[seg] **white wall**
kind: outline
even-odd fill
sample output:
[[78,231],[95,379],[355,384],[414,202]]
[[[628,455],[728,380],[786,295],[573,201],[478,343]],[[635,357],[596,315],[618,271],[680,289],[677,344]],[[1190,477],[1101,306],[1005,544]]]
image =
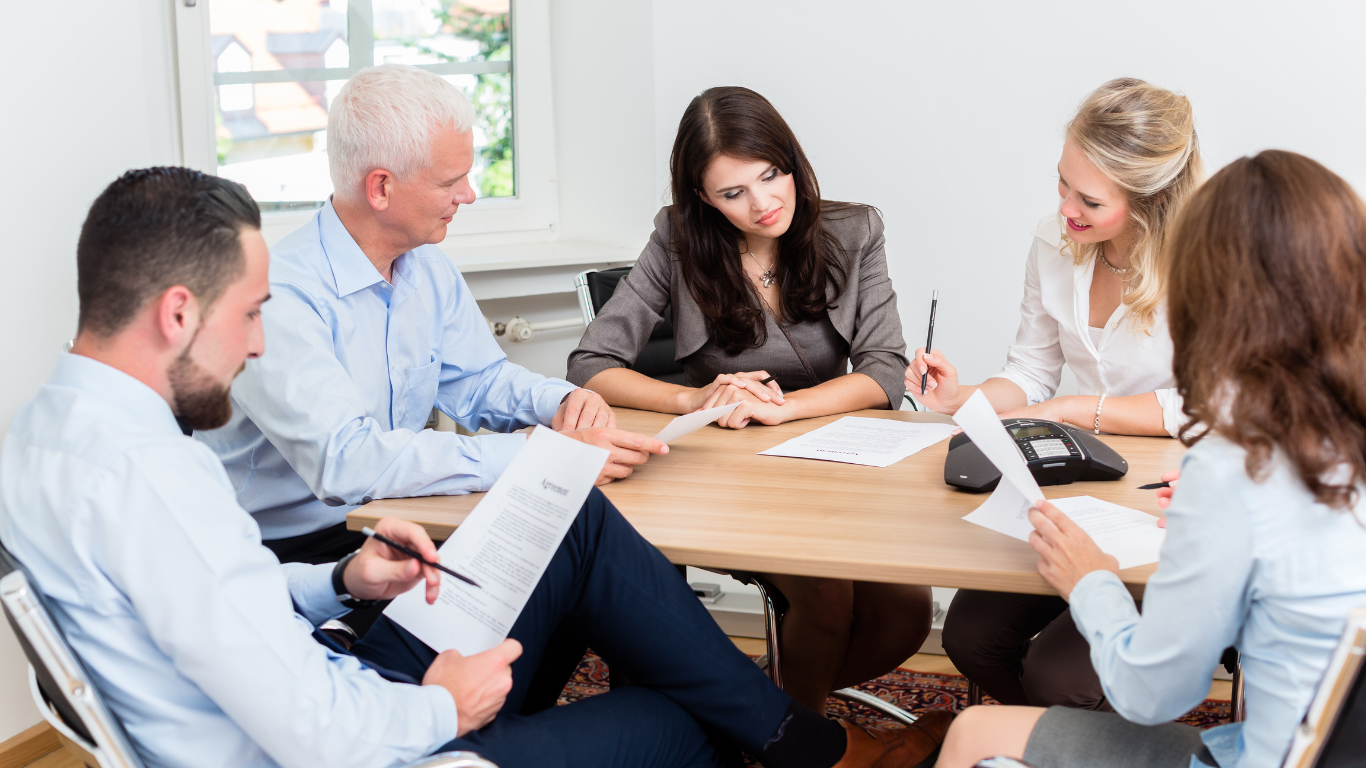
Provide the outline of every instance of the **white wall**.
[[653,8],[657,190],[666,188],[667,155],[681,113],[692,96],[712,85],[739,84],[754,88],[773,101],[799,136],[818,174],[825,197],[875,204],[886,214],[889,259],[909,348],[923,345],[931,288],[941,289],[935,344],[956,362],[965,381],[977,381],[998,371],[1017,324],[1024,259],[1036,221],[1056,208],[1056,166],[1064,124],[1087,92],[1114,76],[1133,76],[1186,93],[1194,103],[1201,140],[1212,168],[1267,147],[1287,148],[1311,155],[1361,188],[1366,181],[1366,145],[1361,140],[1366,104],[1359,84],[1366,65],[1360,32],[1366,25],[1366,5],[1355,2],[1285,2],[1158,0],[1146,3],[952,2],[790,0],[779,4],[737,0],[656,1]]
[[[63,342],[74,334],[77,307],[75,293],[75,245],[84,212],[103,187],[128,168],[176,162],[175,119],[171,107],[173,79],[168,29],[169,3],[154,0],[74,0],[60,4],[16,2],[0,4],[0,29],[24,31],[7,37],[6,60],[19,67],[0,81],[0,104],[6,105],[0,136],[9,183],[0,185],[0,214],[6,238],[0,261],[10,286],[0,306],[0,357],[5,361],[0,383],[0,430],[7,430],[14,411],[30,398],[54,365]],[[0,742],[38,721],[39,716],[29,699],[22,655],[7,628],[0,632]]]

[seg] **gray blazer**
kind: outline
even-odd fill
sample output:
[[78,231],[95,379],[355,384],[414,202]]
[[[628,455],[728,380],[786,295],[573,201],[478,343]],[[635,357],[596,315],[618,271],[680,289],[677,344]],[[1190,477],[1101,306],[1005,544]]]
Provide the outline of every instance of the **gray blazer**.
[[[675,333],[675,359],[682,363],[690,386],[703,386],[720,373],[783,369],[786,362],[801,366],[787,338],[768,317],[768,338],[762,347],[727,356],[710,343],[704,315],[691,296],[681,274],[680,263],[670,249],[670,210],[666,206],[655,216],[655,232],[630,273],[618,284],[614,294],[587,329],[568,361],[568,380],[581,387],[598,373],[609,368],[631,366],[670,305]],[[845,374],[850,360],[854,371],[868,375],[886,391],[889,408],[898,409],[904,393],[904,371],[908,364],[896,298],[887,270],[883,221],[874,208],[861,206],[826,220],[826,226],[848,254],[847,279],[843,292],[837,295],[832,285],[829,295],[835,306],[822,323],[800,323],[787,326],[822,381]],[[786,381],[777,373],[784,391],[813,385],[808,376]]]

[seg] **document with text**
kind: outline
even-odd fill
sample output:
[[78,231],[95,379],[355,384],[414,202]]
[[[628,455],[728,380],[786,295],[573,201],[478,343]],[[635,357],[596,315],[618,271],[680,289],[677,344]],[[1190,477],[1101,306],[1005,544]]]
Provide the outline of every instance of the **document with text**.
[[422,583],[395,599],[383,613],[437,651],[455,649],[466,656],[487,650],[503,642],[583,504],[609,455],[608,451],[574,440],[539,425],[510,465],[467,518],[438,550],[442,564],[475,580],[480,588],[443,576],[437,602],[428,605]]
[[[1121,569],[1157,562],[1161,546],[1165,538],[1165,530],[1157,527],[1158,517],[1089,496],[1079,496],[1051,500],[1052,504],[1074,521],[1097,543],[1101,550],[1117,558]],[[1012,485],[1003,481],[983,504],[962,519],[1026,542],[1034,528],[1027,517],[1032,504]]]
[[880,467],[886,467],[949,437],[956,430],[952,424],[906,422],[898,420],[847,416],[836,421],[763,451],[759,455],[815,459]]
[[733,411],[741,403],[737,402],[728,405],[702,410],[680,416],[674,419],[656,435],[655,439],[665,443],[670,443],[717,420]]

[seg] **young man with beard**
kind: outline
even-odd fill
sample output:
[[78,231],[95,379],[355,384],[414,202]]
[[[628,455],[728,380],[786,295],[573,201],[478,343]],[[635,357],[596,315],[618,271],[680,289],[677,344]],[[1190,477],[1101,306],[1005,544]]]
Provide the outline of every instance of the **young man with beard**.
[[[184,168],[155,168],[130,172],[111,184],[92,205],[78,244],[79,327],[75,347],[15,418],[0,453],[0,541],[27,568],[53,607],[54,617],[148,766],[392,766],[441,749],[479,751],[503,767],[737,765],[737,746],[774,768],[914,766],[929,758],[947,729],[948,713],[928,713],[914,729],[887,731],[836,724],[795,703],[728,641],[662,555],[641,538],[598,491],[591,494],[503,645],[480,654],[436,653],[384,617],[347,653],[315,641],[314,627],[347,611],[341,599],[389,599],[424,582],[427,601],[438,598],[439,574],[372,540],[338,565],[282,564],[262,545],[259,527],[237,503],[230,479],[212,450],[182,434],[177,415],[193,429],[213,429],[231,416],[228,388],[246,361],[266,352],[259,312],[269,297],[268,258],[256,206],[239,185]],[[637,683],[565,707],[536,708],[528,697],[530,681],[550,637],[563,630],[582,637]],[[432,560],[438,553],[420,526],[385,518],[377,529]]]

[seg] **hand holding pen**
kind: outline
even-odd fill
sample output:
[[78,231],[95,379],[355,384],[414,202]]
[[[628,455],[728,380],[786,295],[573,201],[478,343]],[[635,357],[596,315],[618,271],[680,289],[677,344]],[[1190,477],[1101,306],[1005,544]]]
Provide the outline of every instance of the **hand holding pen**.
[[[409,556],[393,546],[373,539],[365,541],[346,567],[342,575],[346,592],[355,598],[363,600],[388,600],[406,592],[426,580],[426,601],[434,603],[439,593],[441,577],[437,570]],[[388,540],[413,551],[437,556],[436,548],[424,529],[415,523],[395,518],[384,518],[374,525]]]
[[417,551],[390,539],[370,528],[365,527],[361,529],[364,535],[389,547],[417,561],[421,564],[452,576],[472,586],[481,587],[475,581],[439,563],[439,554],[433,557],[425,557]]

